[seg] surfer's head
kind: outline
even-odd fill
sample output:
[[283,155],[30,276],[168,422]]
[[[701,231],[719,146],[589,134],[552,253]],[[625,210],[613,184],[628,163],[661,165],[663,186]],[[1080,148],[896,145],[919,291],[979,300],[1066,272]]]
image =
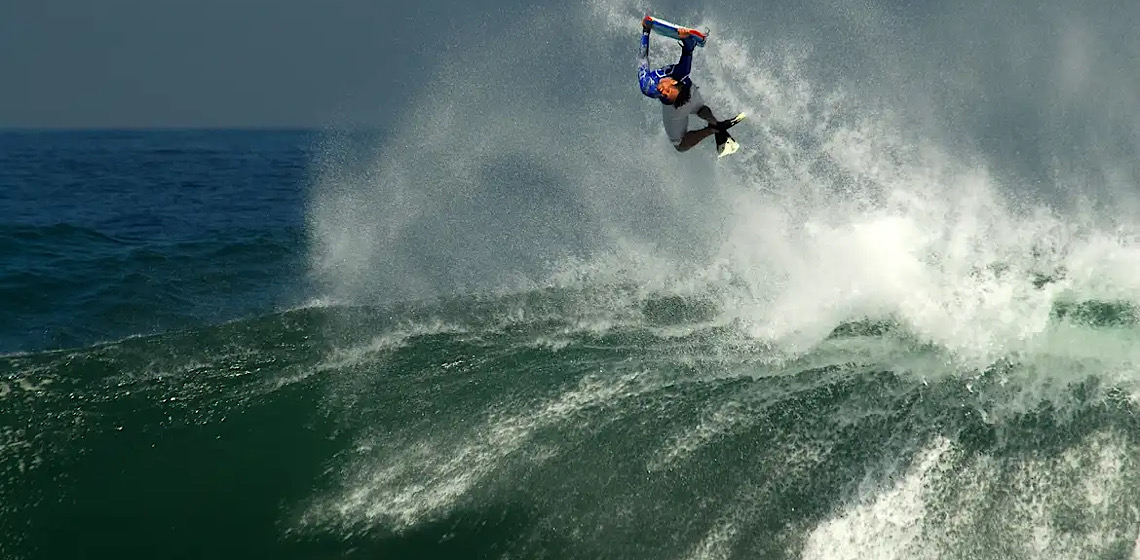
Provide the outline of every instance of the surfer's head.
[[662,102],[676,107],[680,107],[689,101],[691,94],[691,84],[688,82],[679,82],[673,78],[669,77],[665,77],[657,82],[657,93]]
[[674,78],[668,77],[663,77],[656,83],[656,88],[660,98],[671,104],[676,101],[680,93],[680,84]]

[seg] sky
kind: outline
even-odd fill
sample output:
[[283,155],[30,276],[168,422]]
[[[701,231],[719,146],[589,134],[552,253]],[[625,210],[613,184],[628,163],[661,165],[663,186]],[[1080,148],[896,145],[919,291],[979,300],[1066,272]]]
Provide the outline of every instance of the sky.
[[[451,82],[437,70],[474,48],[468,33],[485,29],[491,38],[530,6],[542,3],[558,15],[566,6],[555,0],[62,0],[4,0],[0,2],[0,128],[201,127],[322,127],[330,124],[391,125],[425,90],[462,85],[460,76]],[[747,41],[757,56],[781,41],[810,46],[809,62],[830,60],[837,76],[863,85],[879,80],[900,92],[900,104],[913,105],[920,96],[901,86],[910,83],[936,100],[939,117],[954,127],[993,131],[995,123],[1022,136],[1068,139],[1070,131],[1085,131],[1107,147],[1130,143],[1137,127],[1131,125],[1140,78],[1136,63],[1140,45],[1134,30],[1135,0],[1061,0],[1043,3],[1032,0],[965,0],[948,4],[902,0],[768,0],[761,5],[751,0],[648,0],[658,12],[725,21],[725,37]],[[532,44],[521,49],[504,42],[503,57],[530,56]],[[1039,133],[1024,120],[1066,124]],[[602,2],[635,12],[640,0]],[[872,67],[887,69],[868,78]]]
[[[457,24],[445,2],[403,2],[392,0],[8,0],[0,4],[0,128],[203,127],[310,127],[339,121],[384,125],[424,83],[424,67],[433,63]],[[462,3],[468,8],[488,0]]]

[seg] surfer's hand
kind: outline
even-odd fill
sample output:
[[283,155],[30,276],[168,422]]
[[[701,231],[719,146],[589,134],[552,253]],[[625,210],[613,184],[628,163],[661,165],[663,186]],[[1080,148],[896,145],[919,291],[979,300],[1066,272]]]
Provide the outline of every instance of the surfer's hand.
[[689,37],[691,33],[691,29],[682,27],[677,29],[678,36],[682,39]]

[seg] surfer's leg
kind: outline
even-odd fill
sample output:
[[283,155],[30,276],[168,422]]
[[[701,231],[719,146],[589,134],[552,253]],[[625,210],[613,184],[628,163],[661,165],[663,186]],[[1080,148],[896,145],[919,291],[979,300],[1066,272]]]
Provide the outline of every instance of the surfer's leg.
[[716,125],[718,121],[709,107],[706,105],[700,108],[697,112],[697,116],[709,123],[711,125]]
[[697,86],[692,86],[690,101],[681,107],[675,107],[668,105],[663,105],[663,117],[666,131],[676,150],[682,152],[689,150],[717,131],[711,126],[697,130],[688,130],[689,115],[696,114],[711,125],[715,123],[715,119],[710,121],[704,114],[711,115],[711,110],[706,107]]
[[667,136],[671,142],[675,147],[682,143],[688,131],[688,112],[680,110],[669,105],[662,105],[663,124]]
[[712,126],[722,131],[726,131],[734,126],[744,119],[744,114],[740,113],[734,118],[722,121],[718,121],[710,109],[706,105],[697,112],[698,116],[707,122]]
[[[706,105],[701,107],[696,113],[697,116],[709,123],[709,126],[703,130],[708,131],[704,135],[694,141],[692,145],[696,145],[702,139],[706,137],[710,134],[715,134],[715,142],[718,147],[718,153],[721,149],[731,137],[716,118],[710,108]],[[679,146],[678,151],[684,151]]]
[[687,131],[683,136],[679,142],[674,144],[675,149],[680,152],[685,152],[698,144],[707,137],[718,131],[711,126],[697,130]]

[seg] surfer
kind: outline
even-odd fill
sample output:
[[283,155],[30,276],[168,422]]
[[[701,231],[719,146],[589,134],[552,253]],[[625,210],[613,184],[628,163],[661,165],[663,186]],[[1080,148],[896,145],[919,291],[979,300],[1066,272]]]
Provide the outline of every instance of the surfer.
[[[642,22],[643,29],[638,73],[641,92],[648,97],[658,99],[662,105],[664,129],[677,151],[684,152],[695,146],[710,135],[716,135],[717,153],[722,156],[735,152],[739,147],[726,131],[744,118],[743,114],[725,121],[718,121],[709,107],[704,103],[698,87],[693,84],[689,76],[691,69],[693,51],[698,41],[689,28],[679,28],[676,33],[681,39],[682,52],[678,62],[654,70],[650,69],[648,56],[649,38],[652,27],[652,19],[647,15]],[[695,114],[708,123],[707,127],[696,130],[688,130],[689,114]]]

